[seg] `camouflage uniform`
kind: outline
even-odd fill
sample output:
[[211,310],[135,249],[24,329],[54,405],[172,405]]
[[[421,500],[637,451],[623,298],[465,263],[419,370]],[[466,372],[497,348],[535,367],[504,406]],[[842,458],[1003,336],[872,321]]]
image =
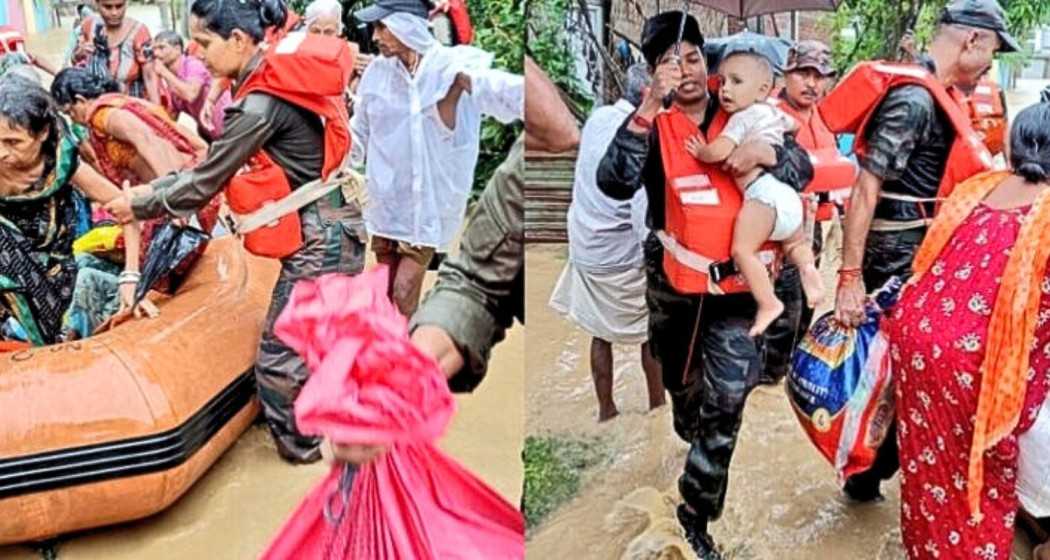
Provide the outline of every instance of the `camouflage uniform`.
[[[341,191],[337,191],[299,211],[304,243],[298,252],[282,260],[281,272],[275,287],[256,362],[255,374],[264,415],[282,457],[294,462],[312,462],[320,459],[319,441],[299,434],[295,424],[292,405],[309,373],[299,356],[274,336],[273,325],[286,304],[293,286],[299,280],[336,272],[355,274],[363,269],[366,237],[359,207],[345,202]],[[154,194],[133,200],[133,210],[138,219],[153,218],[173,211],[181,215],[190,214],[210,201],[251,156],[262,149],[284,170],[292,187],[297,188],[320,177],[323,163],[323,125],[317,116],[265,93],[251,93],[227,109],[223,135],[211,147],[206,160],[193,169],[153,181]],[[260,55],[248,65],[237,83],[241,83],[258,66]]]
[[[862,168],[883,180],[882,191],[922,198],[932,198],[936,196],[954,137],[954,132],[946,118],[937,108],[931,94],[920,85],[905,85],[891,90],[873,116],[865,132],[868,148],[859,161]],[[897,231],[880,231],[875,226],[867,235],[862,267],[864,285],[869,292],[877,289],[894,276],[905,278],[910,275],[912,260],[927,231],[921,219],[933,215],[933,203],[904,202],[883,198],[876,205],[874,219],[888,223],[918,222],[919,226]],[[870,498],[878,494],[879,481],[890,479],[899,468],[895,423],[878,451],[873,467],[868,471],[852,476],[846,483],[850,495],[859,498]],[[935,70],[932,60],[925,58],[920,61],[931,73]]]
[[[654,232],[644,244],[648,283],[646,296],[649,309],[649,339],[653,354],[662,364],[664,384],[671,397],[675,431],[691,445],[678,489],[686,503],[705,520],[717,520],[723,509],[728,479],[728,470],[737,439],[747,396],[758,383],[762,365],[762,342],[748,335],[757,307],[751,294],[700,296],[679,294],[668,282],[663,270],[663,249]],[[630,199],[636,190],[644,186],[649,200],[648,223],[653,231],[664,228],[665,179],[659,137],[655,129],[648,137],[634,134],[625,125],[617,132],[597,171],[598,186],[606,195],[619,200]],[[791,136],[785,136],[784,145],[775,147],[778,164],[769,170],[777,179],[798,188],[812,178],[812,168],[806,153]],[[717,101],[712,98],[701,130],[706,131],[718,109]]]
[[484,378],[492,347],[503,339],[514,318],[524,323],[523,182],[523,139],[519,138],[505,160],[489,182],[465,231],[459,254],[450,257],[441,265],[437,282],[412,318],[411,329],[424,325],[439,327],[448,333],[464,357],[464,368],[449,381],[453,391],[472,391]]

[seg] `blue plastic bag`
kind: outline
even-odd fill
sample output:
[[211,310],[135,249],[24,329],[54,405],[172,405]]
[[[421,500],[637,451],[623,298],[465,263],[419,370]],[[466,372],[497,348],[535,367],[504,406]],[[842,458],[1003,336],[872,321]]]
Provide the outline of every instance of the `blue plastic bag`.
[[885,310],[895,303],[902,282],[895,278],[869,298],[866,308],[866,321],[857,328],[845,327],[834,320],[833,314],[828,313],[814,322],[793,356],[792,367],[786,386],[790,401],[804,431],[821,453],[843,478],[870,469],[894,419],[894,387],[887,341],[878,328]]

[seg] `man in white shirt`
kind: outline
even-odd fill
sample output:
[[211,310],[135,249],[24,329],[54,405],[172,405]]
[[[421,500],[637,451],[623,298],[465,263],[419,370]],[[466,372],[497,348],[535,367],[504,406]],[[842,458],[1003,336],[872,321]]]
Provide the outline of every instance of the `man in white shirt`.
[[641,344],[642,366],[646,376],[650,409],[662,406],[665,400],[659,364],[650,353],[648,343],[648,311],[645,298],[646,280],[641,242],[649,233],[638,216],[646,216],[646,191],[640,188],[632,200],[618,201],[604,195],[597,187],[596,176],[598,166],[617,130],[634,111],[650,81],[646,64],[637,64],[628,69],[624,96],[613,105],[601,107],[593,112],[583,129],[575,173],[571,205],[568,214],[569,259],[551,297],[550,307],[566,316],[592,336],[590,356],[592,375],[599,405],[599,423],[619,415],[613,396],[613,363],[612,344]]
[[428,10],[422,0],[378,0],[374,5],[354,13],[357,19],[374,25],[374,40],[382,54],[367,67],[357,88],[358,99],[351,125],[353,135],[352,164],[365,163],[370,203],[363,214],[378,261],[391,267],[390,296],[407,317],[418,307],[423,277],[434,252],[446,250],[461,227],[478,157],[482,113],[506,123],[521,119],[524,100],[524,78],[490,68],[493,55],[469,46],[447,47],[440,45],[429,31],[427,20]]

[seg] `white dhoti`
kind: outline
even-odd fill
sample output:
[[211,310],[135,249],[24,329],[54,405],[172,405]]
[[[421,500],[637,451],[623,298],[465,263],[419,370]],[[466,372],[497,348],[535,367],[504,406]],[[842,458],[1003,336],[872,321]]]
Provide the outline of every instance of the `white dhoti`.
[[564,315],[593,337],[617,344],[642,344],[648,339],[648,311],[645,298],[646,288],[646,274],[641,266],[615,272],[597,272],[583,271],[570,261],[565,267],[552,293],[549,304],[554,310]]

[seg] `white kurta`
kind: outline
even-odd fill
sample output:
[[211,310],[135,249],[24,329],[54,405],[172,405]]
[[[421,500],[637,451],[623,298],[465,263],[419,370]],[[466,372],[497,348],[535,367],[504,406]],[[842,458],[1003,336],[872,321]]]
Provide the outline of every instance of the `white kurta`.
[[[363,215],[370,234],[446,251],[462,224],[478,158],[482,115],[489,115],[505,123],[522,119],[524,102],[524,79],[520,76],[490,68],[493,55],[469,46],[447,47],[434,44],[424,52],[415,76],[411,75],[397,58],[379,57],[368,66],[360,81],[355,113],[350,122],[354,141],[350,160],[355,166],[364,163],[370,202]],[[449,129],[440,118],[436,104],[444,97],[460,71],[471,77],[471,94],[464,93],[457,106],[455,129]]]
[[596,109],[588,119],[582,131],[573,184],[572,198],[567,217],[570,261],[585,270],[599,272],[618,272],[630,268],[640,268],[642,264],[641,240],[647,235],[644,225],[647,203],[645,189],[639,189],[632,200],[619,201],[606,196],[597,186],[597,170],[618,129],[635,109],[629,102],[621,99],[617,103]]
[[572,200],[567,218],[569,245],[569,259],[548,302],[551,307],[571,320],[592,336],[616,344],[638,344],[646,341],[648,336],[648,311],[645,298],[646,278],[643,262],[642,242],[647,233],[644,223],[647,201],[645,190],[640,188],[633,199],[621,201],[610,198],[600,191],[597,185],[597,170],[618,129],[635,109],[627,100],[620,100],[616,104],[599,108],[592,113],[582,131],[572,193]]

